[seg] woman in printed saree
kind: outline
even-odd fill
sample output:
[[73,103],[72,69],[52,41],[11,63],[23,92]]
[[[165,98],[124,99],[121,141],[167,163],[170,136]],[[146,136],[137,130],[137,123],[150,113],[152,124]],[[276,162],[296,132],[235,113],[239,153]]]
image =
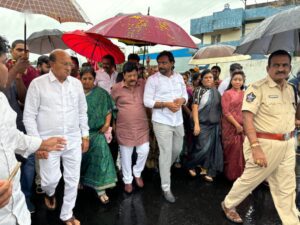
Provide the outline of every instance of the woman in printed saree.
[[235,181],[243,172],[245,163],[243,153],[243,146],[244,136],[243,132],[242,109],[242,105],[244,93],[244,88],[245,76],[243,71],[237,71],[232,74],[230,84],[226,91],[224,93],[222,97],[222,110],[223,114],[222,121],[222,138],[224,157],[224,173],[227,179],[231,181]]
[[221,97],[214,85],[214,81],[213,76],[210,70],[204,70],[201,75],[201,85],[195,89],[193,99],[192,109],[193,125],[193,135],[194,133],[193,141],[190,152],[190,159],[187,163],[187,166],[191,175],[194,171],[196,166],[200,166],[202,169],[201,174],[203,174],[206,181],[212,182],[217,173],[218,172],[222,172],[223,168],[223,154],[221,144],[220,131],[221,109]]
[[88,124],[90,129],[89,133],[90,141],[90,147],[87,153],[83,154],[81,168],[81,177],[80,181],[81,185],[90,187],[96,190],[100,200],[104,204],[109,203],[109,198],[106,194],[106,189],[114,187],[116,184],[117,179],[114,162],[106,139],[109,135],[110,128],[110,124],[115,108],[112,98],[104,89],[94,86],[95,76],[95,71],[90,67],[83,67],[80,73],[81,79],[86,96],[88,108]]

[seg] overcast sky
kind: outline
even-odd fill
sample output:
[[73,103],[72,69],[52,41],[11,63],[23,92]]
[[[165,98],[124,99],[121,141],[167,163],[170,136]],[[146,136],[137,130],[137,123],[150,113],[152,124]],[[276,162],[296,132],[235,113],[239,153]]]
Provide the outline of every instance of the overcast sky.
[[[150,15],[164,18],[172,21],[178,24],[189,33],[190,31],[190,19],[210,15],[214,12],[223,10],[225,4],[229,3],[231,8],[236,8],[243,7],[244,3],[240,0],[159,0],[81,0],[77,0],[78,4],[80,5],[94,25],[121,12],[126,13],[131,13],[140,12],[146,15],[148,7],[150,7]],[[16,39],[23,39],[23,34],[24,14],[4,8],[0,8],[0,24],[1,30],[0,34],[6,37],[10,43]],[[65,31],[71,31],[77,29],[85,30],[91,27],[91,25],[76,23],[65,23],[61,24],[55,20],[42,15],[27,15],[27,37],[33,32],[45,29],[51,29],[56,28]],[[149,49],[150,52],[160,51],[163,46],[156,46]],[[267,0],[248,0],[247,4],[264,2]],[[194,38],[193,40],[198,43],[198,39]],[[172,49],[169,47],[163,47],[166,49]],[[121,43],[117,45],[125,46]]]

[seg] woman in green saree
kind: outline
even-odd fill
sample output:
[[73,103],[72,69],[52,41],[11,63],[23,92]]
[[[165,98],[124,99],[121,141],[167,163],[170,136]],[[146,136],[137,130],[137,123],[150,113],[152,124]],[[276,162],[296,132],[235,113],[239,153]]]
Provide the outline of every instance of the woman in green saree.
[[99,87],[95,87],[94,84],[96,74],[92,67],[87,66],[82,68],[80,75],[86,97],[88,108],[88,119],[90,144],[89,151],[83,154],[81,168],[81,176],[80,181],[81,185],[90,187],[96,190],[100,200],[104,204],[109,203],[109,198],[106,194],[106,189],[114,187],[116,184],[117,179],[114,162],[105,136],[109,130],[111,120],[114,113],[115,107],[114,103],[110,95],[103,89]]

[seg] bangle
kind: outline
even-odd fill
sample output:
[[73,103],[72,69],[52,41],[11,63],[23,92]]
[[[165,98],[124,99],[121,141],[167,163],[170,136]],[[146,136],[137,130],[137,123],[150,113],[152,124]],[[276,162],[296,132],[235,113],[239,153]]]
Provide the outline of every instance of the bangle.
[[81,138],[84,140],[89,140],[89,136],[85,136]]
[[256,143],[251,144],[250,147],[253,148],[259,146],[260,146],[259,142],[254,142]]

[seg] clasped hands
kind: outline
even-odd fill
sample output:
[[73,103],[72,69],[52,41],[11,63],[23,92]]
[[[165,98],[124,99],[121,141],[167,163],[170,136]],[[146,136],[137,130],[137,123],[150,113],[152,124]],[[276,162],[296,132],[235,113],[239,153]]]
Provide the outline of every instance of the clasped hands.
[[185,103],[185,99],[183,98],[178,98],[176,99],[172,102],[166,102],[164,103],[167,108],[174,113],[180,110],[182,105]]

